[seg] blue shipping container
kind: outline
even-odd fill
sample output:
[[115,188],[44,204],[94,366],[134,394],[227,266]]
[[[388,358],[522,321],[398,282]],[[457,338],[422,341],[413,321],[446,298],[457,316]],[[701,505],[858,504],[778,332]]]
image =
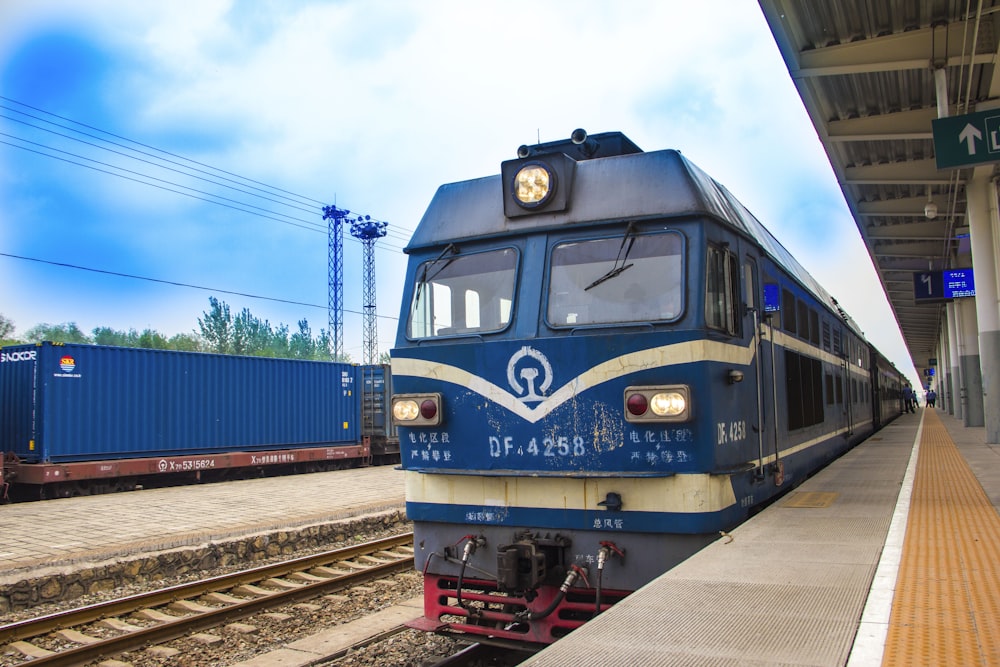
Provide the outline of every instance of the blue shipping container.
[[0,350],[0,448],[31,462],[63,462],[312,447],[355,445],[361,440],[360,368],[350,364],[85,345],[43,343],[6,347]]

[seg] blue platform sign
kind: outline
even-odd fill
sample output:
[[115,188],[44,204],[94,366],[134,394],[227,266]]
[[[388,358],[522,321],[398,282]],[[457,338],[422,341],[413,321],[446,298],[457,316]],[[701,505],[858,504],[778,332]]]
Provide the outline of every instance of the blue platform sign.
[[936,119],[932,120],[932,131],[935,153],[936,165],[938,169],[961,167],[1000,161],[1000,109],[992,110]]
[[914,293],[914,299],[917,301],[940,301],[945,299],[942,272],[938,271],[929,271],[913,273]]
[[973,268],[967,268],[965,269],[947,270],[942,272],[942,280],[945,298],[952,299],[952,298],[971,297],[975,296],[975,289]]
[[914,299],[919,302],[942,301],[965,297],[975,297],[975,291],[973,268],[919,272],[913,273],[914,293]]

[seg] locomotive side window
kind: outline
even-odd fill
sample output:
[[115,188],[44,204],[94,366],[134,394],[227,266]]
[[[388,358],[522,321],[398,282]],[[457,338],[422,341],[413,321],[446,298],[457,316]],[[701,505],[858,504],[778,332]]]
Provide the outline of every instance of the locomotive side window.
[[625,237],[568,242],[556,245],[552,250],[547,305],[547,322],[554,327],[620,323],[676,320],[682,314],[684,289],[683,256],[683,237],[677,232],[643,235],[626,233]]
[[789,431],[809,426],[823,422],[825,418],[823,404],[823,384],[822,363],[817,359],[786,349],[785,354],[786,391],[788,410],[788,427]]
[[511,318],[517,260],[517,252],[512,247],[488,252],[442,257],[426,262],[419,267],[411,305],[407,333],[410,338],[422,338],[473,333],[477,334],[499,331],[507,326]]
[[705,307],[706,325],[711,328],[720,329],[732,335],[739,335],[740,331],[738,278],[739,274],[738,263],[734,254],[726,249],[709,245],[706,264],[706,303]]
[[784,329],[790,333],[796,333],[796,303],[794,295],[790,290],[782,289],[782,309],[785,314],[783,319]]

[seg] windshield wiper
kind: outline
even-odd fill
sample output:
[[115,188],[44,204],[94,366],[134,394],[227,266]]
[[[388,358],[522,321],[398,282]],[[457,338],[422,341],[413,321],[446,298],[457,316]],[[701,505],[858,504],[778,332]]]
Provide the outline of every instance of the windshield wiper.
[[587,291],[598,285],[619,275],[634,265],[625,263],[632,248],[635,242],[634,227],[634,222],[630,222],[623,237],[621,245],[614,263],[610,270],[583,289]]
[[436,276],[453,261],[454,257],[451,257],[446,261],[432,274],[428,276],[429,269],[441,261],[444,256],[450,252],[454,255],[458,254],[458,248],[453,243],[449,243],[439,255],[433,260],[424,264],[422,269],[420,278],[418,279],[417,290],[414,300],[414,308],[418,304],[424,288],[428,281],[432,280]]
[[594,281],[583,289],[586,291],[602,283],[615,277],[634,265],[632,264],[627,264],[611,270],[610,271]]

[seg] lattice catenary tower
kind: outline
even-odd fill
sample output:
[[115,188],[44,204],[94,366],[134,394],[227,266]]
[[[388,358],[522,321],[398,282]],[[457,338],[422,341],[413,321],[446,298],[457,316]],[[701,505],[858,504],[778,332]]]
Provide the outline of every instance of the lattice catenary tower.
[[363,363],[371,365],[377,363],[377,348],[378,344],[376,314],[376,290],[374,260],[374,244],[380,238],[386,236],[387,222],[371,220],[370,216],[360,216],[351,223],[351,234],[363,242],[364,249],[363,297],[364,311],[364,323],[363,338],[364,356]]
[[335,361],[342,361],[344,357],[343,322],[343,230],[342,226],[350,212],[333,206],[323,206],[323,219],[328,221],[328,326],[332,344],[331,353]]

